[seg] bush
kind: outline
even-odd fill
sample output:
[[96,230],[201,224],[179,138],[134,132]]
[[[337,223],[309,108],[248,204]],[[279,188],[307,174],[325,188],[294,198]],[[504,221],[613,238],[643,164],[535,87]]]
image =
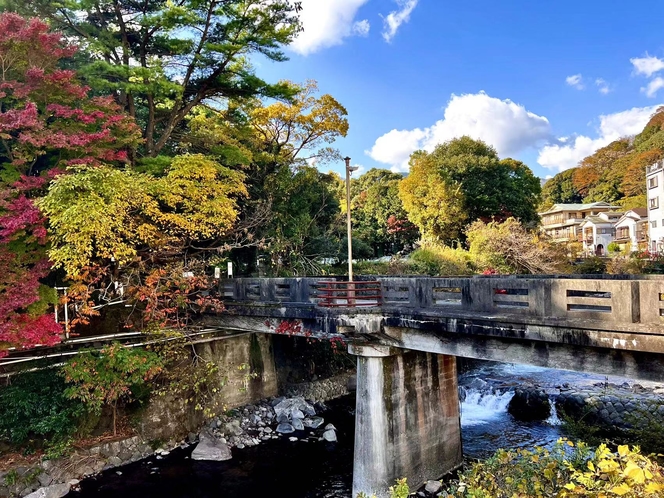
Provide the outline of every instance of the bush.
[[466,230],[469,247],[469,251],[477,265],[483,270],[496,270],[502,273],[522,273],[543,274],[566,273],[568,269],[568,264],[564,251],[560,251],[560,246],[553,244],[544,234],[530,230],[522,225],[517,219],[509,218],[503,222],[493,221],[488,223],[478,220],[469,225]]
[[437,245],[430,243],[418,249],[411,254],[410,259],[414,267],[420,271],[413,272],[436,276],[468,275],[472,273],[471,266],[471,257],[469,253],[462,249],[453,249],[449,247]]
[[19,374],[10,379],[11,384],[0,390],[0,437],[15,445],[27,445],[31,449],[61,445],[62,441],[67,441],[78,429],[80,420],[86,411],[83,402],[69,399],[65,394],[66,385],[64,379],[51,369]]
[[615,242],[612,242],[608,244],[607,249],[609,253],[617,253],[621,252],[621,248],[620,245]]
[[579,263],[574,265],[572,273],[577,274],[602,274],[606,272],[606,264],[604,260],[596,256],[592,256],[583,260]]
[[596,497],[623,496],[628,498],[661,496],[664,489],[664,470],[657,463],[641,455],[637,447],[619,446],[614,453],[603,444],[593,449],[582,443],[575,444],[565,440],[560,440],[551,451],[538,447],[533,450],[500,450],[488,460],[475,464],[460,476],[459,480],[448,488],[448,494],[457,498],[567,497]]

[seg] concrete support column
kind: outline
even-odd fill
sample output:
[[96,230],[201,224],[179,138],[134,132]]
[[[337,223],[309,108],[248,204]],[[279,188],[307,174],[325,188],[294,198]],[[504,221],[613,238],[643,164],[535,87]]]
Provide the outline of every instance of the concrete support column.
[[399,478],[406,477],[411,487],[422,485],[427,479],[437,478],[459,466],[462,462],[460,418],[455,357],[411,351],[407,352],[383,346],[351,346],[349,352],[358,356],[356,416],[353,487],[353,498],[361,492],[381,498],[389,497],[388,489]]

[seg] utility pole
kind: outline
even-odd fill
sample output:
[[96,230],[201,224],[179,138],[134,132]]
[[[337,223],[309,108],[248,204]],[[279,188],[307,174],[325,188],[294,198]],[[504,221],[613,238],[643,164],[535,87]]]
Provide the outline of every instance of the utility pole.
[[346,190],[347,212],[347,235],[348,257],[348,270],[349,282],[353,282],[352,250],[351,216],[351,208],[350,185],[350,179],[352,172],[357,170],[359,168],[350,166],[351,157],[345,157],[346,169]]

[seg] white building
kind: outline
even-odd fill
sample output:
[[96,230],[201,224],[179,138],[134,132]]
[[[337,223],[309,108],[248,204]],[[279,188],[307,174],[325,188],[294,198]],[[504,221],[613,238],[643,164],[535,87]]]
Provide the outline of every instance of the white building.
[[614,241],[614,225],[622,218],[624,213],[620,212],[603,212],[593,216],[587,216],[580,225],[580,229],[582,234],[583,248],[584,253],[589,254],[593,254],[599,256],[603,256],[607,255],[607,249],[609,244]]
[[551,208],[545,212],[539,213],[541,220],[541,228],[553,241],[560,242],[577,241],[582,243],[582,233],[580,226],[587,217],[596,216],[603,212],[612,211],[618,207],[605,202],[594,202],[596,203],[578,204],[556,204]]
[[660,161],[646,168],[647,202],[649,226],[650,250],[653,252],[664,252],[664,167],[664,162]]
[[627,250],[631,252],[642,250],[647,248],[648,242],[648,208],[635,208],[625,213],[615,225],[615,242],[620,245],[622,250]]

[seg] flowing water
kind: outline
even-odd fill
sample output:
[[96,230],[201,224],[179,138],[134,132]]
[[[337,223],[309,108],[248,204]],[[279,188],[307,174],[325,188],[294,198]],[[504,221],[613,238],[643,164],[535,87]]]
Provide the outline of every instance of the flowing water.
[[[350,498],[351,494],[354,429],[354,396],[350,396],[328,403],[330,410],[325,415],[326,423],[332,422],[338,430],[338,443],[290,441],[286,438],[266,442],[251,448],[233,449],[233,459],[226,462],[194,462],[188,458],[193,448],[175,450],[161,461],[152,458],[103,473],[99,476],[82,481],[80,491],[70,492],[69,497],[176,498],[265,498],[269,497],[310,498]],[[489,364],[460,376],[461,418],[464,455],[468,458],[485,458],[499,448],[531,447],[535,445],[550,445],[562,435],[558,419],[554,412],[548,421],[528,423],[515,421],[507,412],[507,406],[513,395],[514,388],[525,383],[538,385],[553,392],[556,386],[566,383],[578,386],[608,381],[620,384],[626,380],[570,372],[502,364]]]

